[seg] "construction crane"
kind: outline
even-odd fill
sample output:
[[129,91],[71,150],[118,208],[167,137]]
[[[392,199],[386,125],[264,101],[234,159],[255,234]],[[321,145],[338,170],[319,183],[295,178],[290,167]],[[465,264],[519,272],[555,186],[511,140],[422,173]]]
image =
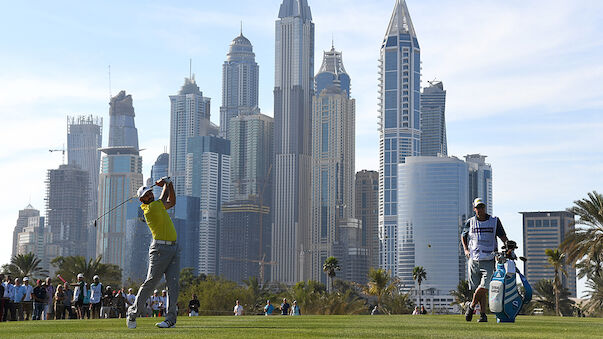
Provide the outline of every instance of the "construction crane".
[[64,166],[65,162],[65,152],[66,150],[64,144],[62,148],[63,149],[50,149],[49,152],[61,152],[62,154],[62,163]]
[[264,269],[265,265],[276,265],[277,263],[273,261],[265,261],[265,259],[266,255],[264,253],[261,260],[247,259],[242,258],[226,257],[220,257],[221,260],[226,260],[244,262],[258,263],[260,266],[260,286],[263,286],[264,282]]

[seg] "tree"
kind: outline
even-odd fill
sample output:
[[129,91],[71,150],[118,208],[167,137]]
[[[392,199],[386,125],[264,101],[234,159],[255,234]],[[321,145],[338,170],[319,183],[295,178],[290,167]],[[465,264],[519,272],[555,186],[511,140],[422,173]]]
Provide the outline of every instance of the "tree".
[[88,261],[82,256],[70,256],[66,257],[61,256],[54,258],[51,262],[52,265],[57,268],[56,273],[59,274],[67,281],[75,282],[78,274],[83,273],[85,281],[89,282],[93,281],[94,275],[98,275],[105,286],[112,285],[110,286],[116,287],[121,285],[122,271],[118,265],[101,263],[102,255],[95,259],[89,259]]
[[585,310],[592,314],[600,314],[603,310],[603,276],[596,276],[586,282],[586,286],[588,289],[585,294],[589,299],[585,304]]
[[450,290],[450,295],[454,297],[454,301],[450,305],[459,305],[463,313],[465,312],[467,303],[472,301],[473,296],[472,292],[469,288],[468,282],[467,280],[463,280],[458,283],[456,290]]
[[333,256],[329,256],[325,261],[323,265],[323,271],[326,273],[330,280],[331,284],[331,291],[333,288],[333,279],[334,279],[336,275],[336,271],[340,270],[341,269],[337,259]]
[[[574,263],[584,257],[597,258],[603,250],[603,195],[593,191],[585,199],[574,201],[574,206],[568,209],[568,211],[574,213],[578,218],[575,225],[582,225],[567,233],[564,241],[560,247],[563,252],[566,253],[569,261]],[[601,272],[599,267],[599,274]]]
[[415,266],[413,269],[412,278],[417,282],[418,286],[419,303],[419,307],[421,307],[421,284],[423,280],[426,280],[426,273],[425,269],[421,266]]
[[383,298],[390,295],[398,289],[398,279],[391,279],[391,273],[383,269],[378,269],[370,268],[368,275],[369,281],[366,286],[362,287],[365,294],[377,297],[377,305],[378,309],[381,309],[383,305],[382,304]]
[[567,273],[564,267],[565,255],[558,249],[546,249],[545,252],[549,263],[554,269],[553,289],[555,296],[555,311],[557,315],[562,316],[559,307],[559,299],[561,291],[562,286],[561,285],[560,272],[567,276]]
[[299,282],[293,287],[291,295],[292,299],[297,301],[298,305],[304,314],[321,314],[324,308],[323,305],[326,293],[326,289],[325,285],[316,281],[310,280],[306,282],[303,281]]
[[10,264],[3,265],[3,271],[13,276],[22,278],[26,276],[47,276],[49,272],[41,267],[41,260],[37,258],[32,252],[25,254],[19,254],[12,257]]
[[383,298],[383,303],[388,311],[392,314],[411,314],[414,308],[415,304],[410,294],[408,293],[403,293],[396,289],[391,294],[387,295]]
[[[536,282],[533,287],[536,297],[532,299],[535,304],[547,311],[551,314],[556,313],[556,299],[552,280],[548,279],[543,279]],[[562,314],[569,315],[572,313],[572,308],[573,302],[569,298],[570,294],[568,288],[562,288],[559,294],[559,308]]]

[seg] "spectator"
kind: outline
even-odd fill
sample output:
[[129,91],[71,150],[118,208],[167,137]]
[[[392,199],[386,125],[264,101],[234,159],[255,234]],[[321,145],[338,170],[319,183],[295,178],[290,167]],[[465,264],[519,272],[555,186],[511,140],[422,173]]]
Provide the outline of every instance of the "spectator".
[[414,311],[413,309],[412,315],[420,315],[419,307],[417,306],[415,306]]
[[44,315],[43,319],[48,320],[53,320],[54,318],[54,298],[56,290],[54,286],[52,284],[52,279],[49,277],[47,277],[45,282],[45,286],[47,290],[47,292],[44,310]]
[[137,295],[133,294],[133,289],[131,288],[128,289],[128,293],[126,296],[126,300],[127,308],[128,308],[134,304],[136,296]]
[[198,299],[196,294],[194,294],[193,293],[192,298],[189,302],[189,307],[188,305],[189,311],[189,317],[196,316],[200,315],[199,314],[200,303]]
[[65,309],[65,295],[64,290],[62,285],[58,285],[54,296],[54,309],[55,319],[64,319]]
[[87,319],[91,319],[90,304],[91,292],[90,287],[87,283],[86,286],[86,293],[83,300],[83,305],[82,309],[83,311],[83,315],[82,320],[85,316]]
[[154,290],[153,294],[151,297],[151,302],[152,316],[154,317],[158,317],[159,315],[160,306],[161,298],[158,294],[159,293],[158,290]]
[[291,313],[289,313],[293,316],[300,316],[301,314],[301,312],[300,308],[297,303],[295,299],[292,306]]
[[420,314],[425,315],[423,314],[427,314],[427,312],[424,306],[421,306],[421,309]]
[[290,304],[286,302],[288,301],[284,297],[283,302],[280,307],[281,311],[281,315],[288,315],[289,313],[290,308]]
[[74,291],[70,289],[70,287],[69,283],[65,282],[63,285],[63,291],[65,295],[64,300],[65,311],[67,315],[63,314],[62,317],[64,319],[74,319],[72,307],[72,300],[74,296],[73,292]]
[[243,307],[240,303],[239,300],[236,300],[236,304],[233,311],[235,316],[242,316],[243,314]]
[[42,320],[42,315],[47,297],[47,291],[45,286],[43,285],[42,280],[37,280],[36,286],[33,290],[33,313],[32,320]]
[[4,281],[5,277],[4,274],[0,274],[0,321],[3,321],[3,317],[5,301],[4,294]]
[[84,280],[84,276],[81,272],[77,276],[77,283],[73,284],[75,288],[72,301],[73,301],[78,319],[83,319],[84,311],[83,312],[84,300],[87,292],[86,289],[86,284]]
[[90,307],[91,315],[93,319],[97,319],[100,317],[101,299],[103,296],[103,286],[101,282],[100,284],[100,279],[98,275],[93,276],[93,282],[90,286],[91,295],[90,298]]
[[380,313],[378,309],[378,306],[376,305],[371,312],[371,315],[379,315]]
[[19,321],[23,321],[23,303],[22,303],[26,293],[26,288],[21,284],[21,280],[17,277],[15,280],[13,296],[13,301],[17,319]]
[[267,303],[265,307],[264,306],[264,310],[265,316],[273,315],[272,314],[274,310],[274,306],[271,304],[270,300],[267,300]]
[[123,318],[127,317],[126,316],[126,297],[124,294],[123,290],[118,290],[114,297],[114,305],[116,313],[116,317]]
[[25,296],[23,300],[23,306],[24,320],[30,320],[31,317],[32,319],[33,303],[32,296],[33,292],[33,288],[34,287],[29,284],[29,278],[24,276],[23,281],[25,290]]
[[101,298],[100,303],[101,307],[99,313],[101,319],[105,319],[110,318],[111,313],[111,309],[113,305],[113,292],[111,286],[107,286]]
[[[12,283],[12,277],[8,274],[3,282],[4,290],[3,296],[5,300],[2,321],[6,321],[8,320],[15,321],[16,319],[14,304],[13,302],[14,286]],[[8,314],[10,312],[11,316],[9,318]]]
[[161,317],[165,316],[165,306],[167,301],[167,297],[166,290],[162,290],[162,295],[160,296],[159,311],[159,316]]

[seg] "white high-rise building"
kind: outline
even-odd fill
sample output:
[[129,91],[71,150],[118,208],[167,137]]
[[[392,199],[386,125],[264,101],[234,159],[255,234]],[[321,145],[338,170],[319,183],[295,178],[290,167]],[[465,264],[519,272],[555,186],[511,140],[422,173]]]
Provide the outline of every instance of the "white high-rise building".
[[305,0],[283,0],[275,26],[275,77],[274,100],[274,129],[275,137],[274,194],[272,242],[272,260],[276,262],[272,267],[272,280],[292,285],[299,281],[306,280],[310,276],[311,262],[309,257],[311,216],[310,202],[311,152],[311,108],[314,91],[314,28],[310,8]]
[[421,155],[426,156],[436,156],[440,155],[447,156],[447,142],[446,133],[445,112],[446,92],[441,81],[429,81],[430,86],[424,88],[421,94]]
[[[468,205],[471,212],[473,209],[472,204],[473,200],[478,197],[482,199],[486,205],[487,214],[493,215],[493,197],[492,184],[493,186],[492,168],[490,164],[485,161],[487,156],[478,154],[470,154],[465,156],[466,162],[468,166],[469,176],[469,180],[468,185],[469,189],[468,200]],[[473,211],[468,217],[473,216]]]
[[408,157],[421,155],[420,102],[420,48],[405,0],[397,0],[383,40],[381,44],[379,67],[379,111],[380,115],[379,132],[380,137],[379,150],[380,154],[379,181],[379,227],[380,251],[380,266],[391,272],[393,276],[409,275],[409,271],[399,272],[398,259],[404,260],[409,253],[398,244],[398,191],[396,186],[398,181],[398,164],[403,164]]
[[[436,296],[435,299],[446,298],[452,299],[448,295],[450,290],[456,289],[458,282],[465,277],[465,259],[461,244],[461,231],[469,212],[467,204],[468,175],[466,162],[454,157],[434,157],[421,156],[407,158],[405,163],[398,165],[398,242],[401,251],[398,261],[398,275],[407,291],[416,287],[412,275],[413,267],[422,266],[427,273],[427,279],[420,285],[424,295]],[[449,306],[436,303],[438,308]]]
[[186,166],[187,142],[190,137],[213,135],[218,135],[218,127],[210,121],[210,98],[204,97],[196,83],[193,75],[191,78],[185,78],[185,82],[178,94],[170,96],[171,109],[170,122],[169,174],[172,179],[175,190],[177,195],[184,195],[185,187]]
[[21,254],[34,253],[38,259],[44,259],[45,254],[44,239],[44,224],[45,218],[40,216],[40,211],[36,209],[30,204],[24,209],[19,211],[19,214],[13,235],[13,249],[12,256]]

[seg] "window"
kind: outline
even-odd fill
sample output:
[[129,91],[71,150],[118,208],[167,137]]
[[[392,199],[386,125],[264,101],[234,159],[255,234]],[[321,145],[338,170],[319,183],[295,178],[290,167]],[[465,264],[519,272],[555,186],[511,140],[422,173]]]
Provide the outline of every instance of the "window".
[[396,91],[386,91],[385,94],[385,109],[395,109],[397,106],[397,95]]
[[397,72],[386,72],[385,75],[385,90],[392,90],[397,89]]
[[386,50],[385,53],[385,69],[386,71],[397,70],[398,62],[397,51],[395,50]]
[[385,112],[385,128],[395,128],[397,125],[397,114],[395,109],[386,109]]
[[328,152],[329,142],[329,127],[328,123],[323,123],[322,126],[322,131],[321,150],[323,152]]

